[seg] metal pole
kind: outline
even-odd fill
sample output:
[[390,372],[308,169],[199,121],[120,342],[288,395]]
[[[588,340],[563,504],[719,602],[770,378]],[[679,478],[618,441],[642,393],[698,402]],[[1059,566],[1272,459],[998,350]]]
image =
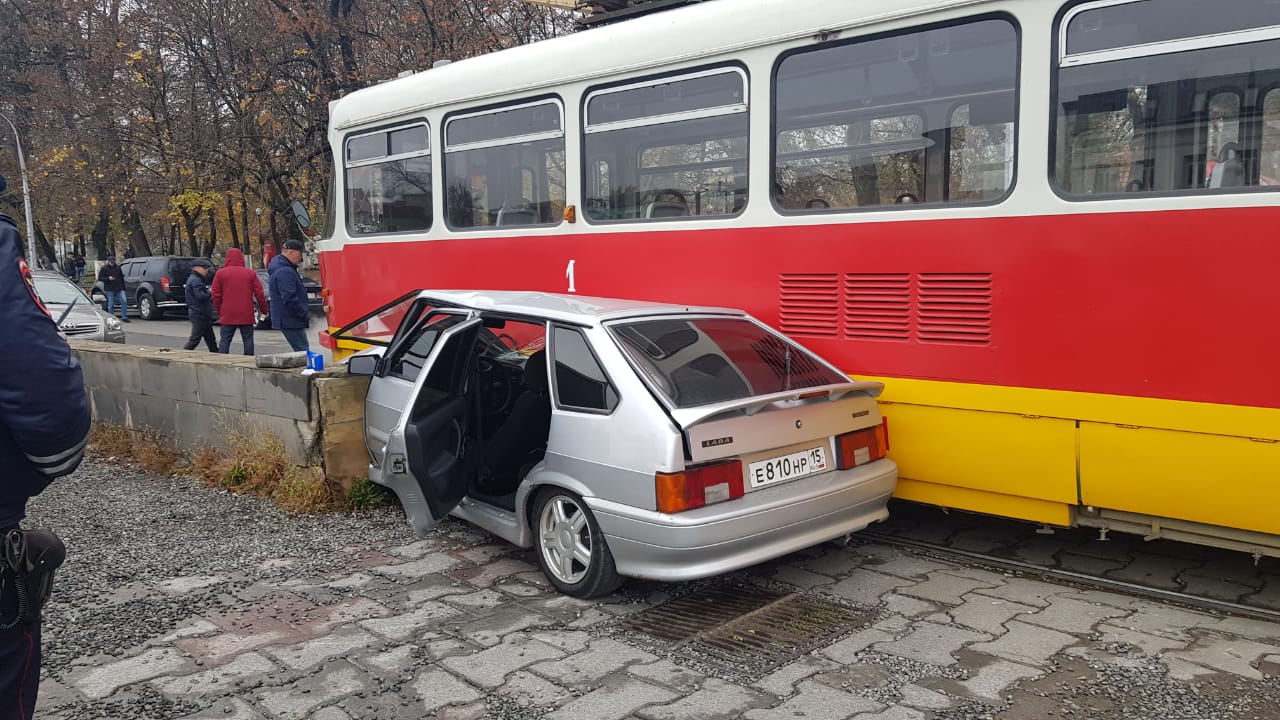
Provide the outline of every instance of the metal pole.
[[30,193],[30,187],[25,160],[18,132],[12,121],[6,116],[0,113],[0,118],[4,119],[9,125],[13,132],[22,178],[28,245],[28,262],[38,266],[35,250],[35,238]]

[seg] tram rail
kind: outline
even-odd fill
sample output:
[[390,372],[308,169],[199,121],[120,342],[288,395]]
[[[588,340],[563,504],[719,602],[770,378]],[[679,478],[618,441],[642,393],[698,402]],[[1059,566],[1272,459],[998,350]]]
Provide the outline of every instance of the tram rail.
[[1202,610],[1280,623],[1280,611],[1124,581],[1112,579],[1092,574],[1060,569],[1029,562],[1000,557],[984,553],[952,548],[945,545],[920,540],[899,537],[883,532],[864,530],[856,534],[857,539],[886,544],[940,559],[958,561],[1004,571],[1033,575],[1162,601]]

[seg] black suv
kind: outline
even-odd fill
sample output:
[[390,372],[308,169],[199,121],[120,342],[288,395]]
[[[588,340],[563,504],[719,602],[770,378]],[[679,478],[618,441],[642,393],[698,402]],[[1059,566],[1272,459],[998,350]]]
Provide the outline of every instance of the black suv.
[[[126,297],[129,305],[137,308],[138,315],[145,320],[157,320],[168,310],[186,310],[184,284],[192,271],[192,263],[197,257],[175,256],[151,256],[124,260],[121,264],[124,276]],[[105,305],[105,296],[100,280],[92,286],[91,295],[96,302],[100,297]]]

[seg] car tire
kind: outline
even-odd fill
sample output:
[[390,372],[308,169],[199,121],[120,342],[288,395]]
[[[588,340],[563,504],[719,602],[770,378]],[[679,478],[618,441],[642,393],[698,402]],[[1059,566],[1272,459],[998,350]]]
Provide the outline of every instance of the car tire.
[[538,563],[544,574],[559,592],[580,599],[587,599],[610,593],[620,586],[622,579],[618,576],[613,558],[598,523],[582,499],[574,493],[557,488],[547,488],[539,493],[535,501],[532,519],[534,542]]
[[138,312],[141,319],[148,321],[159,319],[160,314],[152,298],[149,293],[140,293],[138,296]]

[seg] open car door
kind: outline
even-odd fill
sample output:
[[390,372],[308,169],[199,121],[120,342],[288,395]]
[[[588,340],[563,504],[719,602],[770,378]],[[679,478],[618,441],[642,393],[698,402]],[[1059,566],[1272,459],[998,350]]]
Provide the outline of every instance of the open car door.
[[451,326],[440,334],[428,355],[398,422],[389,434],[383,472],[384,483],[397,492],[416,534],[423,536],[448,514],[467,493],[477,467],[472,439],[475,403],[468,395],[468,382],[475,357],[474,348],[481,325],[481,319],[473,318]]

